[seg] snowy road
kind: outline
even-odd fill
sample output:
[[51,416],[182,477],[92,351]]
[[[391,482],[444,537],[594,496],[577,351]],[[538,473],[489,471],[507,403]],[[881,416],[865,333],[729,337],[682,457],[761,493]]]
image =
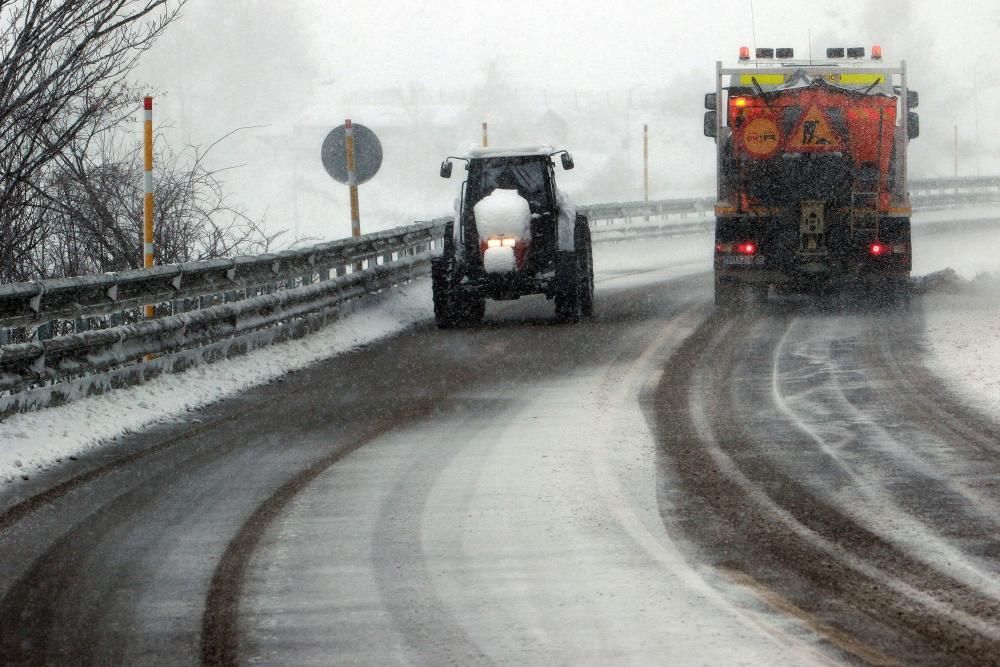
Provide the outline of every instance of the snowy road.
[[902,664],[1000,661],[1000,467],[1000,427],[953,400],[917,362],[917,323],[912,314],[810,314],[801,304],[787,303],[768,307],[761,317],[738,320],[714,318],[687,341],[678,355],[691,363],[669,366],[650,409],[658,420],[669,526],[692,539],[701,558],[716,563],[725,576],[754,591],[777,610],[798,618],[831,644],[865,662]]
[[681,269],[643,271],[606,261],[598,285],[599,315],[579,325],[553,325],[550,303],[538,298],[490,306],[485,327],[472,331],[437,331],[426,322],[387,340],[326,361],[87,455],[0,496],[0,657],[4,663],[105,664],[277,663],[286,664],[747,664],[1000,662],[1000,475],[998,426],[956,398],[920,365],[925,298],[911,312],[891,314],[847,309],[821,314],[797,299],[783,299],[746,318],[713,315],[710,277],[701,258]]

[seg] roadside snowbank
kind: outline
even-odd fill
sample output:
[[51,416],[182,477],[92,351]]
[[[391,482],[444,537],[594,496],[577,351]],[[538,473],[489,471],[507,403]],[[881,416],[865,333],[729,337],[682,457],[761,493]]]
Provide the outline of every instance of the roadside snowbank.
[[[992,228],[988,227],[957,233],[922,233],[918,225],[914,225],[914,276],[922,276],[949,269],[955,272],[953,277],[932,288],[922,298],[929,368],[969,404],[1000,421],[1000,256],[995,249],[1000,246],[1000,224]],[[994,208],[975,211],[938,211],[925,214],[947,220],[1000,219],[1000,210]]]
[[362,301],[342,311],[341,319],[321,331],[298,340],[272,346],[249,355],[191,369],[181,374],[165,374],[149,382],[126,391],[117,391],[38,412],[15,415],[0,423],[0,485],[4,485],[121,434],[138,430],[150,424],[168,420],[284,374],[393,334],[433,316],[429,279],[420,279],[408,285]]
[[990,275],[984,274],[970,282],[959,282],[954,290],[939,289],[926,294],[923,298],[930,369],[943,379],[948,386],[970,404],[996,419],[1000,420],[1000,273]]

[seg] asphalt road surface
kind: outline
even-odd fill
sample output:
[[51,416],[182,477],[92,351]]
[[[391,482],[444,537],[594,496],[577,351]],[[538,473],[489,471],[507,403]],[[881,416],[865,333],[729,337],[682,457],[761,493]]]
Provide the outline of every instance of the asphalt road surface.
[[1000,663],[1000,426],[955,400],[920,366],[921,301],[907,313],[836,305],[820,312],[810,301],[787,297],[733,318],[714,312],[709,273],[677,278],[654,274],[602,276],[596,317],[576,325],[554,324],[551,303],[535,298],[490,306],[484,327],[440,332],[428,324],[190,414],[189,419],[126,438],[4,493],[0,505],[0,660],[4,664],[606,664]]

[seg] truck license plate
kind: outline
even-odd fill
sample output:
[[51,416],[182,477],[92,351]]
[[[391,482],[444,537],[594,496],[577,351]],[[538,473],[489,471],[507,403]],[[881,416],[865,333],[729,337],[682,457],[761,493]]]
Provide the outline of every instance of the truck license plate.
[[752,265],[754,262],[754,257],[745,255],[735,255],[733,256],[727,256],[723,258],[723,264],[728,265]]

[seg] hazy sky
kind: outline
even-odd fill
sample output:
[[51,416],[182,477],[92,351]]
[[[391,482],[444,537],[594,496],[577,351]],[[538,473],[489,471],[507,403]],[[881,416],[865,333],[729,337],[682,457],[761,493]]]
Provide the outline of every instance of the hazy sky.
[[[343,230],[313,223],[328,214],[340,216],[346,194],[327,181],[318,159],[323,134],[350,116],[387,135],[385,171],[364,187],[363,206],[383,227],[448,210],[451,194],[434,176],[442,154],[477,137],[479,118],[492,120],[499,142],[550,141],[537,118],[548,109],[570,122],[569,141],[585,156],[569,179],[578,201],[642,196],[635,188],[642,123],[651,123],[655,198],[711,193],[714,174],[710,142],[701,136],[701,94],[711,88],[715,60],[734,60],[740,46],[791,46],[804,57],[812,40],[813,54],[824,54],[826,46],[882,45],[887,61],[908,60],[912,87],[921,91],[921,138],[911,146],[915,174],[950,175],[953,168],[955,124],[960,128],[961,174],[1000,171],[993,128],[1000,99],[1000,78],[990,57],[1000,41],[1000,1],[970,0],[957,5],[933,0],[818,3],[784,0],[669,2],[550,1],[365,3],[329,0],[190,0],[185,13],[145,60],[140,76],[157,94],[157,123],[170,123],[178,140],[204,145],[238,126],[267,126],[240,134],[215,150],[220,164],[246,164],[226,181],[252,214],[266,209],[271,223],[319,236],[341,236]],[[505,86],[492,96],[483,92],[490,67]],[[398,130],[411,121],[414,128],[403,135]]]
[[887,57],[920,59],[916,49],[944,47],[938,55],[962,62],[977,52],[990,53],[1000,35],[1000,4],[994,0],[972,0],[956,5],[938,0],[815,3],[787,0],[669,2],[610,2],[513,0],[502,2],[428,2],[395,3],[317,2],[308,15],[318,37],[316,55],[329,73],[347,85],[390,84],[415,78],[437,82],[456,82],[476,71],[482,62],[495,58],[529,81],[552,86],[601,86],[656,82],[679,68],[704,68],[720,57],[731,58],[740,44],[767,46],[791,46],[801,55],[807,54],[811,30],[815,54],[830,45],[883,45]]

